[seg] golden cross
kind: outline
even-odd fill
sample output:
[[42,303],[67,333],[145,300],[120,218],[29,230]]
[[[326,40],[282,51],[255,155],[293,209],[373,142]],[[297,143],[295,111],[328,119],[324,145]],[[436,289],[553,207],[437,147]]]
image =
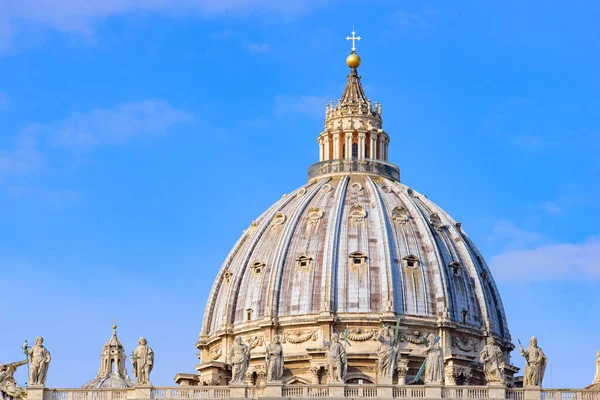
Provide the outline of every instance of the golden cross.
[[352,36],[351,37],[349,36],[346,37],[346,40],[351,40],[352,42],[352,49],[351,47],[352,52],[355,52],[356,49],[355,45],[355,41],[360,41],[361,39],[361,37],[359,36],[355,36],[356,33],[353,28],[353,31],[351,32]]

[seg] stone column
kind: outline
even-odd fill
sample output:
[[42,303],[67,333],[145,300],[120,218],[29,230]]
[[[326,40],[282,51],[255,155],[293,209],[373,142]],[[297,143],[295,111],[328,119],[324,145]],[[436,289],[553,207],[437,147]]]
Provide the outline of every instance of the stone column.
[[328,161],[330,158],[330,143],[329,136],[327,136],[323,139],[324,141],[324,157],[323,161]]
[[359,132],[358,135],[358,159],[363,161],[366,157],[365,150],[365,142],[366,134],[363,132]]
[[333,152],[333,159],[337,159],[341,158],[340,155],[340,132],[337,132],[333,134],[333,147],[334,145]]
[[324,142],[323,138],[319,138],[318,140],[319,146],[319,162],[324,161]]
[[374,131],[370,133],[370,153],[369,157],[374,160],[377,159],[377,142],[378,134]]
[[347,160],[351,160],[352,158],[352,144],[353,132],[346,132],[345,137],[345,153],[346,151],[345,158]]
[[400,359],[402,360],[398,361],[397,372],[398,379],[397,384],[400,385],[406,385],[406,376],[409,370],[408,365],[408,360],[404,359]]
[[386,161],[385,155],[385,151],[384,147],[385,143],[385,139],[382,133],[380,136],[379,134],[379,159],[383,161]]

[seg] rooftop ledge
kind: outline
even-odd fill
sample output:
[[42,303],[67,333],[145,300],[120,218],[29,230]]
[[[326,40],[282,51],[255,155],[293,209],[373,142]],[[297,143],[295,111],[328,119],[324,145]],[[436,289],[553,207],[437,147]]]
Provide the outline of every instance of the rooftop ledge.
[[400,181],[400,169],[394,164],[379,160],[368,159],[360,160],[355,160],[335,159],[316,163],[310,166],[308,170],[308,179],[309,181],[315,178],[321,178],[333,175],[347,174],[351,173],[382,176],[394,181]]
[[580,389],[542,389],[537,387],[527,388],[508,388],[501,385],[479,386],[396,385],[350,384],[315,385],[287,385],[273,382],[262,386],[192,386],[156,387],[141,385],[126,389],[55,389],[39,387],[28,388],[28,400],[150,400],[189,399],[259,398],[326,398],[330,399],[361,398],[442,399],[497,400],[540,400],[559,399],[595,400],[599,398],[600,392]]

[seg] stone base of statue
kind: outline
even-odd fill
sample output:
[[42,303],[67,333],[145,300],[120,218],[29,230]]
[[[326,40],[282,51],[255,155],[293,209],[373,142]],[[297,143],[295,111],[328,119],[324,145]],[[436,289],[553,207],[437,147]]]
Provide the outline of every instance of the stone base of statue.
[[442,397],[442,390],[443,386],[439,384],[426,384],[425,387],[425,397],[431,399],[441,399]]
[[539,400],[541,395],[541,388],[536,386],[525,386],[524,389],[524,400]]
[[392,399],[393,397],[393,386],[390,382],[389,386],[388,384],[379,384],[377,388],[377,396],[378,398],[387,399]]
[[44,385],[27,385],[26,389],[27,391],[27,399],[30,400],[43,400],[43,396],[45,387]]
[[392,380],[392,376],[380,376],[382,375],[378,376],[378,380],[377,381],[378,385],[390,385],[394,382]]
[[328,383],[329,389],[329,397],[344,398],[345,396],[345,384],[342,382],[331,382],[333,383]]
[[233,384],[229,384],[230,393],[230,397],[233,398],[245,398],[246,396],[246,384],[244,383],[235,383]]
[[151,398],[151,394],[152,386],[150,383],[144,384],[140,383],[136,383],[133,387],[134,394],[136,399],[149,399]]
[[283,382],[279,380],[280,381],[276,381],[274,380],[272,381],[267,381],[265,385],[265,397],[280,397],[282,396],[282,392]]
[[495,399],[499,400],[502,399],[506,399],[506,388],[502,382],[498,382],[496,383],[492,383],[488,384],[488,388],[489,398],[491,399]]

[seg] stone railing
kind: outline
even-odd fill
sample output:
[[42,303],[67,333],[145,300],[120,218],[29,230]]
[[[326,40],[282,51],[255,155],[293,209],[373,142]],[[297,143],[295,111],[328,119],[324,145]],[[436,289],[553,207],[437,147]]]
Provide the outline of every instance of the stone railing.
[[590,391],[578,389],[541,389],[541,400],[600,400],[600,391]]
[[35,387],[28,388],[28,400],[181,400],[238,398],[243,399],[276,398],[298,399],[302,398],[337,399],[379,398],[412,399],[422,400],[427,399],[439,399],[456,400],[460,399],[477,400],[600,400],[600,391],[591,391],[575,389],[557,389],[521,388],[513,389],[502,386],[426,386],[411,385],[407,386],[390,385],[352,384],[310,385],[286,385],[269,383],[265,386],[187,386],[165,387],[139,386],[126,389],[55,389]]
[[349,160],[337,159],[316,163],[310,166],[308,172],[308,179],[310,180],[316,177],[326,175],[352,172],[357,173],[381,175],[395,181],[400,181],[400,170],[396,165],[380,160],[373,160],[367,159],[358,161],[356,160]]

